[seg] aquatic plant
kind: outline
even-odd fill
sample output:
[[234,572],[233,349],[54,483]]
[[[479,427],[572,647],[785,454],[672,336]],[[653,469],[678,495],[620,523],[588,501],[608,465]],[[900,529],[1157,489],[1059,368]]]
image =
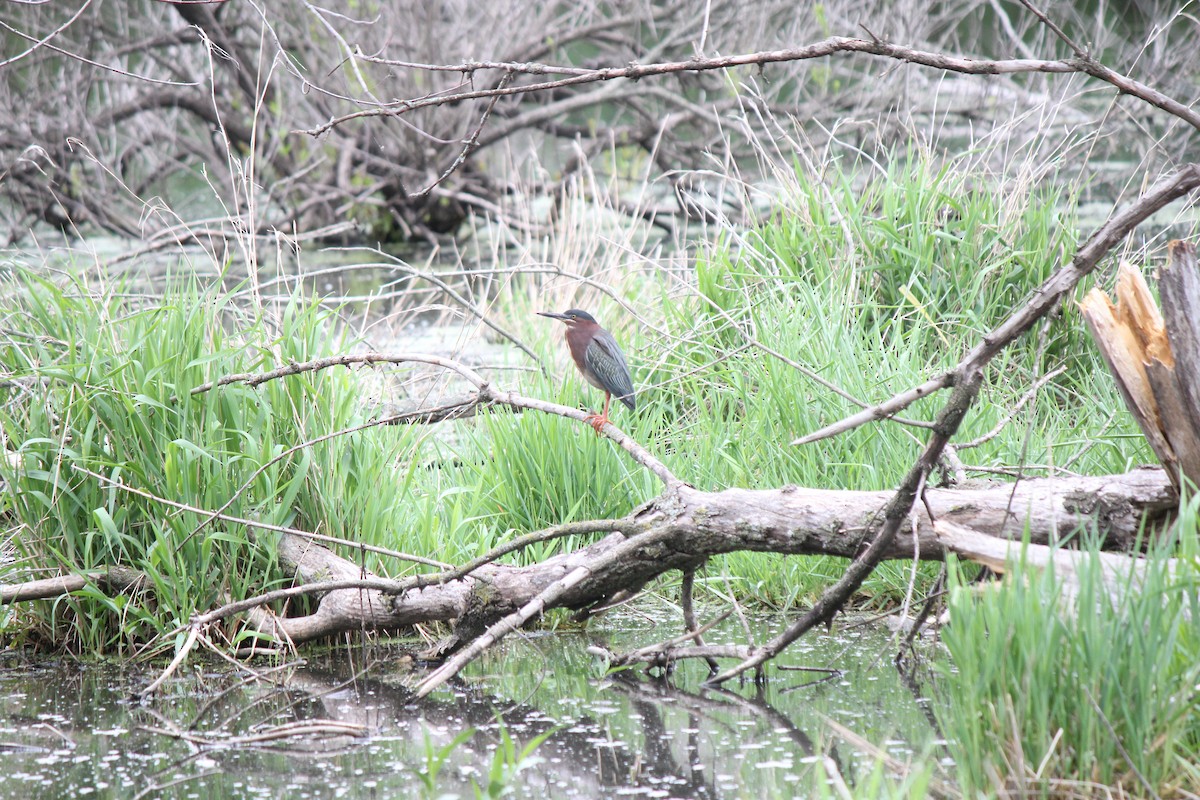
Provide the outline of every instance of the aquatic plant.
[[[205,513],[223,508],[227,517],[278,526],[307,526],[335,533],[390,524],[375,484],[392,451],[385,438],[350,446],[344,439],[285,453],[295,445],[362,420],[365,412],[348,375],[328,373],[253,389],[231,385],[226,391],[192,394],[193,389],[220,375],[265,368],[326,353],[334,340],[328,312],[299,296],[269,316],[237,305],[222,290],[180,286],[158,303],[117,292],[93,293],[75,279],[59,283],[25,272],[9,280],[3,314],[21,319],[23,334],[0,341],[0,362],[9,378],[0,423],[8,453],[0,471],[8,488],[7,512],[17,523],[17,533],[8,539],[16,560],[3,567],[6,582],[49,573],[87,576],[87,585],[66,597],[29,606],[8,620],[7,630],[37,632],[33,638],[83,654],[129,653],[227,598],[243,598],[288,579],[276,564],[275,535]],[[134,569],[147,581],[107,591],[113,567]]]
[[1079,797],[1100,791],[1136,796],[1168,796],[1196,783],[1195,754],[1200,751],[1200,630],[1200,571],[1197,567],[1197,504],[1191,502],[1180,520],[1178,537],[1153,545],[1140,570],[1114,582],[1100,562],[1096,541],[1086,541],[1077,591],[1068,596],[1053,568],[1038,572],[1018,560],[1000,585],[978,587],[965,585],[958,570],[952,570],[951,623],[942,634],[950,656],[937,709],[963,790],[969,797]]

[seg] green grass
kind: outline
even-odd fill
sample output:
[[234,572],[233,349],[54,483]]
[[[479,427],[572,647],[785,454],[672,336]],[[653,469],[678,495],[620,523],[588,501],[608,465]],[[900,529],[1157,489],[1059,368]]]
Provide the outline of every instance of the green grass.
[[[858,410],[854,405],[759,348],[739,349],[754,339],[870,404],[947,369],[1065,260],[1072,247],[1072,222],[1061,217],[1062,197],[1041,195],[910,159],[864,181],[834,172],[821,184],[799,176],[787,208],[766,225],[720,241],[696,263],[696,292],[679,299],[663,297],[669,341],[633,344],[635,352],[654,354],[642,379],[644,393],[671,424],[657,433],[659,448],[672,468],[700,487],[712,490],[734,485],[767,488],[791,483],[826,488],[887,489],[896,485],[922,448],[926,432],[893,424],[875,424],[810,446],[792,447],[790,441]],[[1031,335],[992,362],[981,398],[955,441],[969,441],[990,431],[1043,373],[1063,365],[1067,372],[1044,390],[996,438],[959,454],[965,463],[986,468],[1067,465],[1082,473],[1118,472],[1152,460],[1073,309],[1052,324],[1043,343]],[[820,559],[786,559],[739,553],[725,558],[725,567],[743,591],[768,605],[788,607],[810,601],[843,571],[844,561]],[[878,604],[894,602],[909,582],[907,565],[883,566],[868,582],[860,599]],[[945,398],[935,396],[904,411],[906,417],[930,420]],[[924,583],[936,570],[922,566]]]
[[[976,591],[953,579],[950,606],[952,622],[943,635],[954,666],[944,677],[937,713],[957,767],[957,777],[968,797],[1017,796],[1066,797],[1091,796],[1087,783],[1125,790],[1126,795],[1171,797],[1180,789],[1197,786],[1195,753],[1200,752],[1200,630],[1200,573],[1196,535],[1196,503],[1190,504],[1181,523],[1183,542],[1168,541],[1152,549],[1143,581],[1125,582],[1115,601],[1104,588],[1094,546],[1081,574],[1081,590],[1073,602],[1065,601],[1053,570],[1038,571],[1017,563],[1001,585]],[[1166,556],[1184,554],[1174,578],[1166,570]]]
[[62,287],[27,274],[12,286],[4,312],[10,328],[18,324],[23,335],[4,337],[0,358],[8,377],[0,420],[7,446],[20,462],[3,464],[9,514],[17,521],[16,567],[32,577],[47,571],[81,571],[119,564],[142,570],[151,580],[150,591],[110,598],[95,588],[57,602],[35,604],[23,612],[24,629],[70,649],[94,653],[120,651],[171,629],[199,610],[269,589],[285,578],[275,563],[273,537],[218,521],[193,534],[202,517],[123,491],[116,482],[197,508],[217,509],[236,496],[226,513],[267,523],[339,532],[378,527],[388,508],[379,506],[376,480],[388,463],[388,445],[353,447],[343,440],[304,450],[255,472],[292,445],[359,420],[362,413],[349,376],[330,372],[270,383],[256,390],[236,385],[192,396],[190,390],[215,377],[309,359],[325,351],[330,331],[323,311],[297,300],[271,322],[236,308],[217,292],[183,287],[160,303],[94,296],[73,283]]
[[[127,493],[78,471],[78,467],[200,509],[219,509],[248,481],[227,512],[457,562],[520,533],[567,521],[624,515],[660,491],[655,479],[585,426],[535,413],[495,413],[455,424],[448,440],[402,426],[367,430],[301,449],[250,477],[287,448],[364,421],[363,385],[345,369],[295,376],[253,390],[236,384],[192,397],[189,389],[220,375],[261,370],[334,352],[341,347],[333,317],[298,297],[279,316],[236,306],[219,291],[180,287],[159,304],[100,295],[20,273],[2,306],[11,334],[0,349],[0,366],[18,382],[5,387],[1,424],[22,468],[1,467],[17,494],[9,501],[26,567],[75,570],[118,562],[148,571],[154,595],[106,600],[101,593],[38,606],[32,627],[84,651],[104,651],[143,641],[223,599],[269,588],[283,577],[272,561],[271,539],[228,524],[214,524],[191,536],[200,518]],[[639,277],[642,298],[658,296],[655,332],[626,326],[609,308],[596,309],[630,353],[640,398],[636,415],[618,406],[613,419],[684,479],[700,488],[804,486],[880,490],[894,487],[921,449],[925,431],[875,424],[814,445],[792,447],[791,440],[857,410],[856,406],[759,348],[758,343],[810,369],[865,402],[875,403],[948,367],[1062,259],[1071,245],[1057,196],[1037,196],[911,159],[866,181],[830,174],[823,185],[799,177],[785,209],[765,225],[719,243],[697,260],[693,291],[681,292],[663,276]],[[1054,323],[1042,346],[1033,337],[998,358],[959,441],[989,432],[1043,372],[1062,364],[1068,375],[1040,392],[1000,434],[960,457],[981,467],[1067,464],[1079,472],[1118,472],[1150,456],[1122,410],[1119,398],[1072,311]],[[772,608],[804,607],[842,573],[843,560],[737,553],[710,563],[702,583]],[[518,387],[527,394],[595,409],[601,398],[562,361],[563,375],[527,375]],[[858,597],[864,607],[890,606],[908,590],[909,564],[881,566]],[[561,358],[560,329],[522,311],[505,324],[547,358]],[[518,275],[497,309],[517,312],[533,299]],[[584,542],[568,539],[512,557],[523,564]],[[410,567],[356,553],[373,570],[397,575]],[[928,420],[943,399],[935,396],[904,412]],[[919,580],[927,584],[936,568],[922,565]]]

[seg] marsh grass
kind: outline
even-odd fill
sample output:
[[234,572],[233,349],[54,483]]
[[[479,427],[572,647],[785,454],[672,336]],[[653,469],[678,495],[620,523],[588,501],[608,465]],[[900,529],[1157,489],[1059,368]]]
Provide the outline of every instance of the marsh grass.
[[[188,390],[216,376],[271,368],[345,349],[336,317],[301,295],[262,307],[242,305],[248,293],[174,285],[160,303],[21,273],[4,303],[10,327],[0,358],[11,379],[1,422],[22,466],[5,465],[23,570],[84,569],[118,562],[146,570],[155,586],[144,596],[108,599],[100,592],[37,607],[36,617],[53,639],[90,652],[139,643],[223,599],[269,588],[280,579],[268,538],[218,522],[191,536],[201,518],[138,498],[75,470],[76,466],[198,508],[217,509],[237,495],[228,512],[454,562],[476,555],[514,535],[570,520],[621,516],[656,495],[660,487],[613,445],[579,424],[535,414],[496,413],[452,424],[446,437],[401,426],[369,429],[300,449],[272,464],[238,493],[255,471],[292,446],[366,421],[365,385],[355,373],[337,369],[275,381],[254,390],[234,385],[192,397]],[[694,274],[619,269],[619,253],[588,249],[601,266],[573,291],[560,278],[512,269],[477,300],[552,365],[548,373],[497,373],[526,393],[597,409],[603,398],[579,379],[564,353],[560,328],[531,312],[577,304],[593,309],[620,338],[633,364],[640,402],[636,414],[618,406],[613,419],[698,488],[805,486],[883,490],[894,486],[920,450],[925,432],[892,424],[870,426],[815,445],[792,447],[790,441],[858,408],[770,353],[777,353],[871,404],[948,367],[1064,257],[1072,225],[1059,212],[1061,199],[910,156],[885,172],[853,180],[833,167],[818,180],[797,168],[783,197],[785,209],[760,226],[736,233],[731,227],[696,261]],[[1041,374],[1063,363],[1069,376],[1044,388],[1009,426],[960,457],[981,469],[1069,467],[1080,472],[1122,471],[1148,455],[1123,411],[1115,392],[1070,310],[1039,341],[1034,337],[999,358],[960,439],[990,432]],[[842,573],[842,560],[738,553],[709,563],[700,583],[774,609],[804,606]],[[910,564],[882,566],[858,595],[863,607],[886,608],[912,592]],[[620,274],[621,284],[610,288],[653,324],[633,325],[600,288]],[[570,539],[512,556],[521,564],[585,543]],[[399,575],[412,567],[354,552],[373,571]],[[562,234],[554,247],[569,253],[600,239]],[[939,405],[933,397],[906,412],[928,420]],[[923,564],[916,573],[922,589],[936,570]]]
[[[786,209],[761,226],[736,234],[728,230],[696,263],[694,291],[662,298],[668,337],[634,349],[656,357],[642,361],[644,393],[663,409],[664,426],[656,434],[670,466],[701,488],[800,486],[886,490],[896,484],[920,451],[926,432],[894,424],[869,426],[816,444],[793,448],[789,442],[859,409],[768,351],[803,366],[866,403],[875,403],[952,365],[1062,262],[1072,247],[1072,224],[1059,193],[1029,190],[1026,180],[1008,182],[912,156],[895,161],[885,172],[866,171],[854,179],[833,167],[818,181],[800,169],[787,176]],[[1061,365],[1066,369],[995,436],[958,455],[968,464],[992,471],[1021,467],[1037,473],[1063,466],[1082,472],[1119,472],[1149,457],[1072,308],[1038,336],[1030,336],[993,362],[983,394],[957,439],[961,443],[989,434],[1043,374]],[[789,607],[809,602],[842,573],[844,561],[818,558],[785,559],[741,552],[727,557],[723,566],[741,591],[770,606]],[[891,564],[879,568],[859,594],[864,605],[887,606],[903,596],[910,580],[909,565]],[[941,403],[934,397],[904,412],[907,417],[930,420]],[[918,575],[925,584],[937,570],[923,564]]]
[[[958,779],[968,797],[1088,797],[1096,786],[1128,796],[1174,796],[1182,789],[1196,789],[1195,753],[1200,752],[1200,635],[1196,623],[1200,610],[1196,502],[1189,504],[1179,525],[1180,537],[1150,547],[1143,579],[1126,578],[1115,599],[1104,584],[1095,542],[1086,543],[1079,595],[1068,601],[1053,570],[1037,571],[1017,561],[1000,586],[966,587],[958,570],[952,570],[951,624],[943,634],[954,668],[944,676],[937,712],[957,767]],[[1167,557],[1179,555],[1177,571],[1169,572]]]
[[[203,518],[121,490],[117,482],[196,508],[217,509],[234,497],[226,513],[271,524],[327,529],[373,527],[381,510],[361,503],[353,520],[344,518],[345,501],[362,498],[387,464],[387,446],[349,447],[345,441],[303,450],[254,474],[290,446],[362,418],[349,377],[332,372],[269,384],[255,390],[236,385],[192,396],[190,390],[217,376],[310,358],[328,351],[331,331],[325,311],[299,298],[269,317],[232,306],[220,292],[184,285],[171,289],[160,303],[112,292],[98,295],[71,281],[62,286],[26,273],[14,284],[4,311],[24,335],[5,337],[0,353],[9,381],[0,423],[14,460],[3,465],[9,512],[20,527],[12,540],[18,573],[29,577],[123,565],[142,570],[151,583],[144,592],[110,597],[96,588],[22,610],[27,629],[80,652],[101,653],[133,647],[186,621],[196,611],[271,588],[284,578],[274,561],[273,537],[218,520],[194,533]],[[332,470],[339,480],[331,486],[327,476]]]

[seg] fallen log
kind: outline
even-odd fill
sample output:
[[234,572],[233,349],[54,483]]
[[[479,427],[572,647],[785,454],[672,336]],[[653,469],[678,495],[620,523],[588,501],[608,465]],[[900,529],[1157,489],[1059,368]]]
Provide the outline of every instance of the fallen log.
[[[730,489],[714,493],[677,485],[629,517],[640,529],[634,534],[613,533],[588,546],[525,567],[489,563],[457,581],[390,594],[376,589],[343,589],[324,594],[315,613],[299,617],[258,616],[255,624],[264,632],[296,643],[352,630],[393,630],[424,622],[453,622],[459,640],[536,600],[554,584],[580,569],[589,571],[546,607],[583,608],[602,604],[615,594],[640,586],[672,570],[686,570],[706,558],[736,551],[852,557],[870,541],[891,493],[823,490],[789,487],[773,490]],[[1108,548],[1126,549],[1136,541],[1140,529],[1153,530],[1168,524],[1179,500],[1163,469],[1149,468],[1111,476],[1030,479],[978,489],[927,489],[925,496],[936,518],[1002,540],[1028,538],[1036,544],[1055,544],[1086,525],[1095,528]],[[360,566],[311,541],[288,535],[280,543],[280,558],[303,581],[369,577]],[[910,526],[887,550],[886,558],[941,560],[947,551],[922,505]],[[619,547],[626,551],[616,562],[605,558]]]
[[[635,589],[672,570],[689,570],[708,557],[739,551],[853,558],[873,537],[891,493],[810,489],[796,486],[770,490],[730,489],[709,493],[682,484],[673,486],[624,521],[628,533],[612,533],[585,547],[525,567],[488,563],[457,579],[409,589],[400,580],[388,591],[388,582],[320,544],[293,534],[282,534],[278,546],[280,562],[295,575],[298,584],[363,581],[364,586],[323,592],[314,613],[286,618],[259,607],[250,612],[250,623],[264,634],[295,644],[355,630],[397,631],[421,623],[446,622],[454,625],[457,642],[538,599],[553,585],[580,569],[586,571],[544,608],[585,608],[604,604],[612,596]],[[1179,500],[1164,470],[1151,468],[1110,476],[1039,478],[978,488],[927,489],[906,530],[886,549],[885,558],[939,560],[948,550],[928,517],[967,528],[999,541],[1027,537],[1035,544],[1055,544],[1086,525],[1100,533],[1107,548],[1123,550],[1133,546],[1143,528],[1153,530],[1169,523]],[[117,595],[138,584],[139,574],[117,568],[85,575],[57,577],[0,587],[0,604],[62,596],[95,582]],[[617,548],[625,551],[620,559],[609,558]]]

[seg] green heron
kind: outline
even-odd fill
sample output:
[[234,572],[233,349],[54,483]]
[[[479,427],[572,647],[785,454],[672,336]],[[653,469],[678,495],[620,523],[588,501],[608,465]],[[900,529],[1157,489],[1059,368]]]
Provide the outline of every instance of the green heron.
[[536,312],[542,316],[560,320],[567,325],[565,338],[575,364],[587,382],[605,392],[604,408],[602,414],[589,414],[587,420],[599,435],[602,426],[609,422],[608,412],[611,400],[614,395],[632,411],[636,409],[636,402],[630,371],[623,353],[612,334],[600,326],[590,314],[580,309],[570,309],[562,313],[550,312]]

